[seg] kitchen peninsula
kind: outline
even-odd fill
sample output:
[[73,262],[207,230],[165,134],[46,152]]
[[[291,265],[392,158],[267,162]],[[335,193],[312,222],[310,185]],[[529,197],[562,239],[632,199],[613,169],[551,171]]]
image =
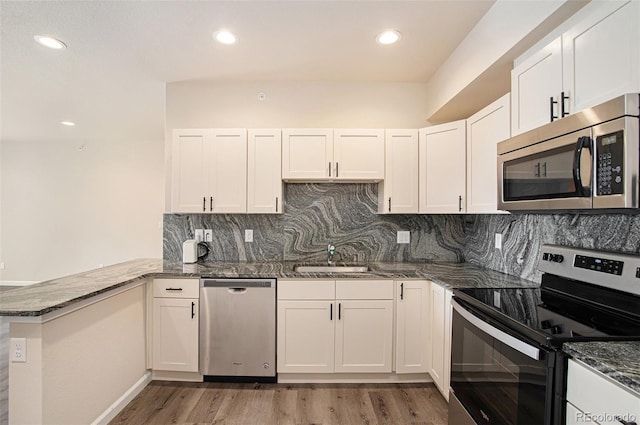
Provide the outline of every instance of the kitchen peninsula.
[[[368,263],[370,271],[356,274],[325,274],[293,272],[294,262],[184,264],[154,259],[138,259],[9,291],[0,298],[0,316],[10,324],[10,338],[25,338],[27,362],[11,361],[9,365],[9,423],[104,423],[152,380],[149,352],[150,321],[148,302],[150,284],[154,278],[197,278],[201,276],[232,277],[274,277],[280,279],[345,279],[365,281],[369,279],[427,279],[444,288],[465,287],[497,287],[536,286],[534,282],[463,263]],[[10,341],[4,340],[0,344],[6,347]]]

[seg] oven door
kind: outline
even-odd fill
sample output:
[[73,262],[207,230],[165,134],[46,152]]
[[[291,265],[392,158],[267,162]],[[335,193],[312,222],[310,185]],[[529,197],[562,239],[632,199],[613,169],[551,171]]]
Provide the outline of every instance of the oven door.
[[547,352],[508,333],[500,328],[482,313],[461,304],[455,297],[452,302],[453,308],[451,359],[451,387],[452,393],[476,424],[534,425],[551,424],[552,420],[553,388],[553,369],[548,365],[550,357]]
[[583,209],[592,209],[592,172],[593,166],[591,128],[585,129],[499,155],[498,160],[498,175],[499,209],[506,210]]

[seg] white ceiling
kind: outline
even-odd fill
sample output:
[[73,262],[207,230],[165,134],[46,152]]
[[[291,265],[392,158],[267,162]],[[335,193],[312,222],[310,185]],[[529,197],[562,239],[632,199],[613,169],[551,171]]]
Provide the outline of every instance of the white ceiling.
[[[163,135],[164,83],[192,80],[231,81],[335,81],[426,82],[491,6],[494,0],[439,1],[138,1],[1,1],[1,58],[2,140],[30,140],[66,138],[70,132],[58,124],[63,120],[73,120],[96,135],[108,129],[114,137],[149,139]],[[52,51],[33,42],[35,34],[50,34],[64,41],[69,47],[63,51]],[[382,46],[375,43],[375,35],[384,29],[397,29],[404,35],[398,45]],[[236,32],[241,40],[234,46],[219,45],[212,40],[211,33],[224,28]]]

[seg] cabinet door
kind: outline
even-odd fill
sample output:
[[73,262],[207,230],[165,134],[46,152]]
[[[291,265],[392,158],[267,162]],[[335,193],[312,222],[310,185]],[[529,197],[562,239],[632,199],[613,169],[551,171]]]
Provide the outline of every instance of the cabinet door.
[[384,372],[391,373],[392,367],[393,300],[370,300],[362,301],[338,300],[338,320],[336,324],[336,345],[335,372]]
[[171,178],[172,188],[171,210],[175,213],[202,213],[207,206],[204,200],[207,195],[207,185],[206,178],[207,172],[208,150],[212,135],[211,130],[205,129],[181,130],[175,129],[172,134],[172,174]]
[[428,336],[430,324],[429,311],[429,303],[430,281],[397,281],[396,287],[396,373],[423,373],[428,372]]
[[277,331],[277,369],[279,373],[334,373],[334,333],[336,314],[334,301],[278,301]]
[[436,284],[432,284],[430,294],[431,334],[431,345],[430,368],[429,372],[437,387],[442,391],[444,383],[444,338],[445,326],[444,299],[445,293],[443,288]]
[[509,93],[475,114],[467,120],[467,213],[488,213],[497,212],[497,143],[510,137],[510,106]]
[[384,130],[358,130],[334,129],[334,171],[333,175],[339,180],[380,180],[384,179],[385,165],[385,145]]
[[639,49],[640,5],[639,1],[605,1],[586,18],[562,36],[563,49],[564,89],[569,96],[569,112],[576,112],[628,92],[637,92],[640,88]]
[[248,130],[247,192],[247,213],[283,213],[282,203],[281,130]]
[[282,160],[282,175],[283,179],[299,180],[312,180],[327,179],[335,177],[333,170],[334,165],[333,160],[333,129],[284,129],[282,135],[283,139]]
[[419,193],[421,213],[456,213],[465,211],[465,186],[466,182],[465,151],[466,134],[465,120],[453,122],[426,128],[420,130]]
[[208,168],[210,197],[208,203],[211,211],[217,213],[245,213],[247,204],[247,135],[245,129],[213,129],[210,147]]
[[385,130],[385,180],[379,186],[379,213],[417,213],[419,209],[418,188],[418,180],[419,176],[418,165],[419,157],[418,134],[418,130]]
[[522,62],[511,71],[511,93],[512,99],[511,106],[512,134],[516,135],[550,122],[552,115],[558,117],[560,113],[559,104],[551,104],[550,97],[557,103],[562,90],[562,39],[559,37],[541,50]]
[[199,345],[198,336],[198,299],[154,298],[153,303],[153,369],[167,371],[198,372]]

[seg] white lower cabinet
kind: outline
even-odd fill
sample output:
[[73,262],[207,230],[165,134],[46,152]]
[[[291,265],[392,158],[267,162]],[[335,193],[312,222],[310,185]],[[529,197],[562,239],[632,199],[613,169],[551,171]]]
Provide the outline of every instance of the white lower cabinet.
[[429,372],[436,386],[448,402],[450,378],[451,346],[451,303],[452,291],[444,288],[432,282],[430,294],[430,315],[431,319],[430,356]]
[[[277,333],[277,369],[279,373],[332,373],[334,369],[334,339],[335,327],[333,318],[334,300],[278,300],[277,314],[278,318]],[[279,287],[279,298],[282,291]]]
[[570,359],[568,363],[566,405],[566,421],[567,425],[589,423],[605,425],[637,422],[640,417],[640,398],[637,394],[615,382],[595,369],[581,362]]
[[429,315],[430,282],[422,280],[417,281],[405,280],[396,282],[396,346],[395,367],[396,373],[424,373],[429,372],[429,334],[431,322]]
[[306,281],[278,281],[278,322],[277,351],[278,373],[326,373],[341,372],[364,373],[392,371],[393,337],[393,281]]
[[153,299],[152,366],[154,370],[167,371],[198,372],[199,339],[198,335],[199,311],[199,301],[198,297],[199,283],[198,279],[154,279],[153,284]]

